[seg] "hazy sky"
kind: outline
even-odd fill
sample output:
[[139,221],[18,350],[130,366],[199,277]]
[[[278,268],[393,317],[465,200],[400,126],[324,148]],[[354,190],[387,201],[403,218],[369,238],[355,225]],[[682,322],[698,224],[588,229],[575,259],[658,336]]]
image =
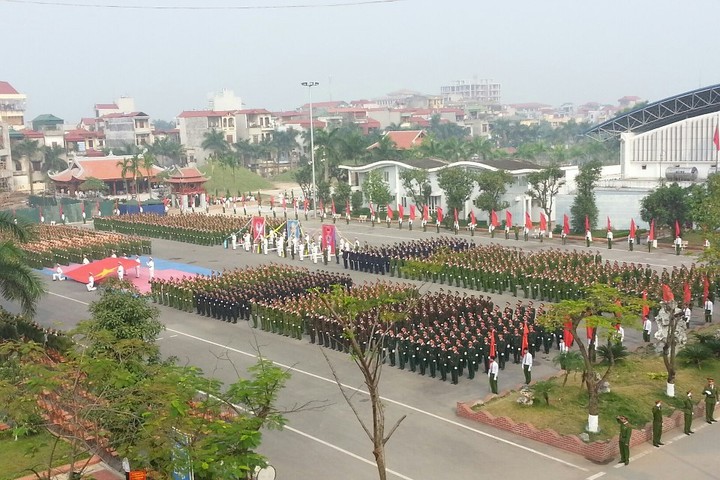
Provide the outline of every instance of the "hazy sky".
[[[412,0],[330,8],[219,10],[151,10],[54,6],[22,0],[0,0],[3,46],[0,50],[0,77],[28,96],[28,120],[42,113],[53,113],[71,123],[91,114],[94,103],[110,102],[120,95],[134,96],[137,108],[156,118],[171,119],[184,110],[206,108],[208,93],[228,87],[241,97],[248,108],[293,109],[307,101],[307,90],[298,84],[309,79],[322,83],[312,91],[314,100],[371,98],[403,87],[435,95],[441,86],[458,79],[487,78],[501,82],[504,103],[536,101],[552,104],[593,101],[613,104],[623,95],[636,95],[652,100],[720,82],[720,65],[714,52],[718,43],[718,1],[618,0],[590,1],[576,0]],[[346,5],[349,0],[44,0],[49,4],[64,2],[101,5],[222,6],[316,5],[333,2]]]

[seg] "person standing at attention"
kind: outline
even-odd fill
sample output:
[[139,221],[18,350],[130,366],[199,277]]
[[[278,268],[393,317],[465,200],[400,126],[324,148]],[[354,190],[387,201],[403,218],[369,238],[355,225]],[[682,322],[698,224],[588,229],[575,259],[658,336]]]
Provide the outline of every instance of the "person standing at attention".
[[683,401],[683,408],[682,408],[684,416],[684,433],[687,435],[693,434],[692,427],[693,410],[694,406],[692,399],[692,391],[688,390],[685,398]]
[[522,366],[526,384],[529,385],[531,381],[531,373],[533,362],[533,358],[531,354],[528,349],[524,349],[522,359]]
[[618,416],[617,420],[620,425],[619,442],[619,449],[621,458],[619,463],[622,463],[628,466],[630,458],[629,451],[632,429],[626,417],[622,416]]
[[643,320],[643,339],[646,343],[650,342],[650,336],[652,328],[652,323],[649,318],[650,317],[645,316]]
[[653,418],[652,423],[652,434],[653,446],[658,447],[665,445],[661,441],[663,422],[663,418],[660,400],[656,400],[655,405],[652,410],[652,414]]
[[708,378],[708,384],[704,388],[705,401],[706,409],[706,421],[708,424],[716,422],[714,418],[714,411],[718,398],[718,394],[717,389],[712,378]]
[[118,262],[118,266],[117,271],[118,278],[121,282],[124,278],[124,268],[122,264],[123,263]]
[[489,381],[492,393],[498,394],[498,377],[499,367],[496,361],[494,356],[492,356],[490,366],[488,371]]

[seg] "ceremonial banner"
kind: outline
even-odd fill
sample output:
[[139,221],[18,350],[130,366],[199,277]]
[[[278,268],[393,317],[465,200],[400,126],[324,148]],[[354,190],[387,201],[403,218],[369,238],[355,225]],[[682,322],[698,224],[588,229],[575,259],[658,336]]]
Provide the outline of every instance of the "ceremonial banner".
[[670,288],[667,284],[662,284],[661,291],[662,289],[662,297],[663,301],[668,302],[673,301],[674,299],[674,294],[673,294],[671,289]]
[[609,216],[607,218],[607,230],[610,231],[612,230],[611,222]]
[[288,239],[292,238],[293,233],[296,238],[300,239],[301,237],[300,224],[298,220],[288,220],[286,224],[286,228],[287,234]]
[[655,219],[651,220],[649,233],[648,238],[651,242],[655,240],[655,224],[654,220]]
[[506,226],[508,227],[512,227],[513,223],[512,222],[512,215],[507,209],[506,211]]
[[346,215],[349,216],[350,216],[351,212],[350,201],[348,201],[350,200],[346,201]]
[[540,230],[544,232],[547,231],[547,221],[544,213],[542,211],[540,214]]
[[399,205],[398,206],[398,215],[400,220],[402,220],[404,217],[404,208],[401,204]]
[[387,208],[387,216],[391,221],[393,218],[393,211],[390,205],[388,204],[386,208]]
[[713,142],[716,148],[716,150],[720,151],[720,127],[716,126],[713,138]]
[[572,322],[567,322],[564,324],[563,339],[563,340],[567,348],[571,347],[574,341],[574,337],[571,331],[572,326]]
[[590,223],[588,215],[586,215],[585,218],[585,231],[587,232],[591,230],[590,225]]
[[[499,222],[497,214],[498,213],[493,210],[491,212],[490,220],[491,224],[494,228],[499,226]],[[474,220],[474,214],[471,210],[471,219],[472,219],[471,223],[475,223]]]
[[138,264],[134,259],[108,257],[102,260],[79,266],[69,271],[65,272],[65,276],[81,283],[88,283],[89,275],[92,274],[96,283],[109,276],[117,276],[118,265],[122,264],[125,270],[126,274]]
[[[476,218],[474,213],[475,212],[471,210],[470,213],[470,224],[472,225],[476,225]],[[497,216],[496,219],[497,221]]]
[[709,294],[709,280],[707,274],[704,276],[703,283],[703,303],[707,301]]
[[630,237],[634,239],[636,235],[636,226],[634,220],[635,219],[631,219],[630,229],[629,234]]
[[270,196],[270,208],[273,209],[274,209],[274,196]]
[[309,200],[306,198],[305,197],[303,207],[305,212],[308,212],[309,206]]
[[529,212],[526,212],[525,223],[525,227],[529,230],[531,230],[533,228],[533,224]]
[[457,208],[454,208],[454,222],[457,223],[459,222],[458,213]]
[[490,352],[489,356],[492,357],[496,357],[497,352],[496,352],[495,331],[496,330],[492,330],[491,332],[490,339]]
[[441,223],[443,218],[443,211],[441,207],[437,207],[436,209],[437,217],[437,223]]
[[284,211],[286,208],[286,198],[287,197],[283,196],[282,201],[282,207]]
[[528,325],[526,320],[524,323],[521,350],[529,349],[528,348],[528,336],[529,330]]
[[429,207],[426,203],[423,208],[423,220],[427,222],[428,220],[429,222]]
[[331,208],[331,212],[333,216],[336,215],[336,209],[335,205],[334,198],[332,199]]
[[567,236],[570,232],[570,227],[569,216],[566,214],[564,214],[563,221],[563,231]]
[[675,235],[676,237],[680,237],[681,236],[681,232],[679,222],[677,219],[675,222]]
[[374,217],[375,215],[375,210],[374,210],[372,202],[371,203],[370,201],[369,206],[371,217]]
[[262,239],[265,235],[265,217],[255,216],[252,219],[252,231],[253,241],[263,240]]
[[[650,310],[649,306],[646,302],[646,304],[642,305],[642,314],[643,318],[647,318],[649,316]],[[643,301],[647,302],[647,291],[643,291],[642,293],[642,297]]]
[[321,246],[324,251],[329,245],[330,249],[330,253],[334,255],[336,247],[336,230],[335,225],[328,225],[322,224],[322,242]]
[[685,304],[690,304],[692,298],[690,289],[689,285],[686,281],[683,286],[683,299]]
[[410,205],[410,213],[409,218],[414,221],[416,216],[416,206],[414,205]]

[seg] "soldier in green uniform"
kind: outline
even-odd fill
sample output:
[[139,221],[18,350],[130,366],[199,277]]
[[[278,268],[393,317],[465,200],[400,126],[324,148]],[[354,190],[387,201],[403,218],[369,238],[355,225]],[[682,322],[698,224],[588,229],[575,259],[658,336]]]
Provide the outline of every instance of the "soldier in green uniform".
[[706,421],[708,424],[716,422],[714,418],[714,411],[718,398],[718,394],[717,389],[712,378],[708,378],[708,384],[704,388],[703,392],[705,396],[706,416]]
[[652,414],[653,418],[652,423],[652,436],[653,446],[659,447],[665,444],[661,442],[663,418],[660,400],[656,400],[655,405],[652,410]]
[[685,398],[683,401],[683,408],[682,408],[684,416],[684,433],[687,435],[693,434],[692,427],[693,409],[694,405],[692,399],[692,391],[688,390]]
[[619,463],[629,464],[630,455],[629,454],[630,441],[632,430],[626,417],[622,416],[618,416],[617,420],[620,425],[619,442],[619,449],[621,458]]

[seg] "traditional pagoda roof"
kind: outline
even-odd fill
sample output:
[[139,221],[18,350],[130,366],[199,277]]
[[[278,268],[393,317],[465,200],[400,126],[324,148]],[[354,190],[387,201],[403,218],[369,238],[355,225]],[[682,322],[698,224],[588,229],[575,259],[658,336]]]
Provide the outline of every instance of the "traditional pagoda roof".
[[168,178],[167,182],[171,184],[203,183],[209,181],[198,169],[194,167],[190,167],[178,168],[176,166],[174,173]]
[[[69,182],[74,180],[82,182],[91,177],[104,181],[123,180],[122,172],[122,168],[118,163],[131,156],[113,156],[108,157],[90,158],[76,158],[71,161],[69,168],[50,177],[53,181],[60,182]],[[153,166],[150,177],[154,177],[163,171],[162,167]],[[139,176],[143,177],[147,176],[147,172],[142,168]],[[125,180],[132,178],[130,172],[126,172]]]

